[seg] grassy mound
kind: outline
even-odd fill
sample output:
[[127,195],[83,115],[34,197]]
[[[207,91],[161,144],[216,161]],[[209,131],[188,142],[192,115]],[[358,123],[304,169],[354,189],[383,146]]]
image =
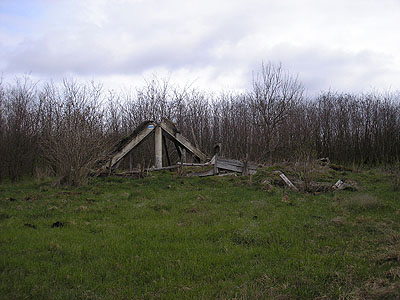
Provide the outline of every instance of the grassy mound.
[[302,175],[284,166],[263,169],[255,176],[191,178],[183,178],[169,172],[161,172],[142,179],[113,178],[96,178],[89,185],[74,189],[51,186],[51,181],[28,181],[18,184],[0,184],[0,293],[4,299],[303,299],[334,299],[338,298],[363,299],[391,299],[399,297],[400,279],[400,194],[392,190],[388,175],[375,170],[358,172],[329,169],[313,173],[313,181],[335,182],[339,178],[356,182],[360,191],[344,191],[317,193],[293,193],[280,184],[274,172],[278,168],[294,181]]

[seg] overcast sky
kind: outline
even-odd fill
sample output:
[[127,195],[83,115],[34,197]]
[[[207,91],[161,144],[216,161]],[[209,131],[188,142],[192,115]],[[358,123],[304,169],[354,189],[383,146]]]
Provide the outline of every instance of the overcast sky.
[[5,79],[28,73],[34,78],[44,81],[66,77],[100,80],[107,87],[121,88],[139,84],[154,73],[162,77],[169,77],[171,81],[217,91],[248,88],[252,79],[252,72],[259,70],[262,61],[279,63],[302,81],[309,92],[313,94],[323,90],[351,91],[396,90],[400,89],[400,0],[199,0],[0,0],[0,71]]

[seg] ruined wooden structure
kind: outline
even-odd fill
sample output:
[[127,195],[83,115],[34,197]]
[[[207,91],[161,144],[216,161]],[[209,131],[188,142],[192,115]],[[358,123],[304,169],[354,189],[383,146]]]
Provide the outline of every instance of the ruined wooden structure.
[[[130,155],[130,171],[121,173],[118,175],[127,175],[137,173],[142,173],[144,170],[134,170],[132,163],[133,150],[149,138],[154,131],[154,166],[144,171],[152,171],[179,168],[183,168],[184,166],[201,167],[213,166],[211,169],[205,172],[188,174],[191,176],[202,176],[225,175],[229,172],[240,173],[244,175],[250,175],[255,174],[258,166],[250,162],[224,158],[219,156],[221,149],[221,144],[217,144],[214,148],[214,155],[211,160],[200,150],[186,139],[180,132],[172,122],[165,118],[160,122],[150,121],[146,121],[142,123],[127,137],[120,142],[110,156],[103,161],[102,166],[96,174],[106,173],[111,174],[118,166],[124,157]],[[173,166],[170,159],[166,142],[168,138],[175,146],[180,160]],[[194,158],[194,162],[188,163],[186,160],[186,155],[190,155]],[[167,165],[163,166],[163,152],[165,155]]]
[[101,168],[99,173],[107,171],[110,172],[117,168],[122,159],[129,154],[132,155],[132,150],[137,147],[149,138],[150,134],[154,131],[155,151],[154,169],[160,169],[164,168],[162,159],[163,155],[163,151],[165,151],[166,159],[169,166],[170,164],[170,160],[166,143],[166,138],[172,141],[176,148],[181,161],[183,161],[183,156],[187,153],[191,154],[198,163],[207,162],[207,156],[184,137],[172,122],[164,118],[161,122],[149,121],[145,121],[138,126],[131,135],[124,139],[119,143],[114,151],[106,160],[106,161]]

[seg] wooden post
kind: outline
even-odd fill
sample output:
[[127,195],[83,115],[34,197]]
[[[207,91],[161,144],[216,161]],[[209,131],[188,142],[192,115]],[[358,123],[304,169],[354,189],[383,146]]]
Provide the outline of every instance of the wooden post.
[[186,163],[187,162],[186,157],[186,149],[184,148],[181,149],[182,157],[182,162]]
[[155,168],[162,168],[162,130],[160,126],[157,126],[155,129]]
[[216,175],[219,173],[219,172],[217,164],[218,162],[218,154],[216,154],[214,155],[214,159],[213,174]]

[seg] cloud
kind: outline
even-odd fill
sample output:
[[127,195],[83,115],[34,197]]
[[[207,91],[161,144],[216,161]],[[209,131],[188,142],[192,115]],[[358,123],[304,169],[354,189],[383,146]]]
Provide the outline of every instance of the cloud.
[[6,74],[12,75],[29,72],[43,78],[56,78],[67,76],[125,82],[133,81],[153,72],[168,73],[173,80],[195,82],[206,88],[231,88],[244,89],[251,85],[252,71],[257,71],[262,61],[282,62],[283,66],[299,76],[311,93],[330,88],[341,90],[361,90],[366,88],[394,86],[400,79],[400,45],[397,35],[397,27],[400,16],[400,3],[394,0],[319,1],[315,0],[296,1],[292,0],[272,1],[251,0],[191,1],[169,0],[165,1],[147,0],[72,0],[68,1],[30,0],[31,11],[13,1],[6,1],[1,4],[0,39],[0,69]]

